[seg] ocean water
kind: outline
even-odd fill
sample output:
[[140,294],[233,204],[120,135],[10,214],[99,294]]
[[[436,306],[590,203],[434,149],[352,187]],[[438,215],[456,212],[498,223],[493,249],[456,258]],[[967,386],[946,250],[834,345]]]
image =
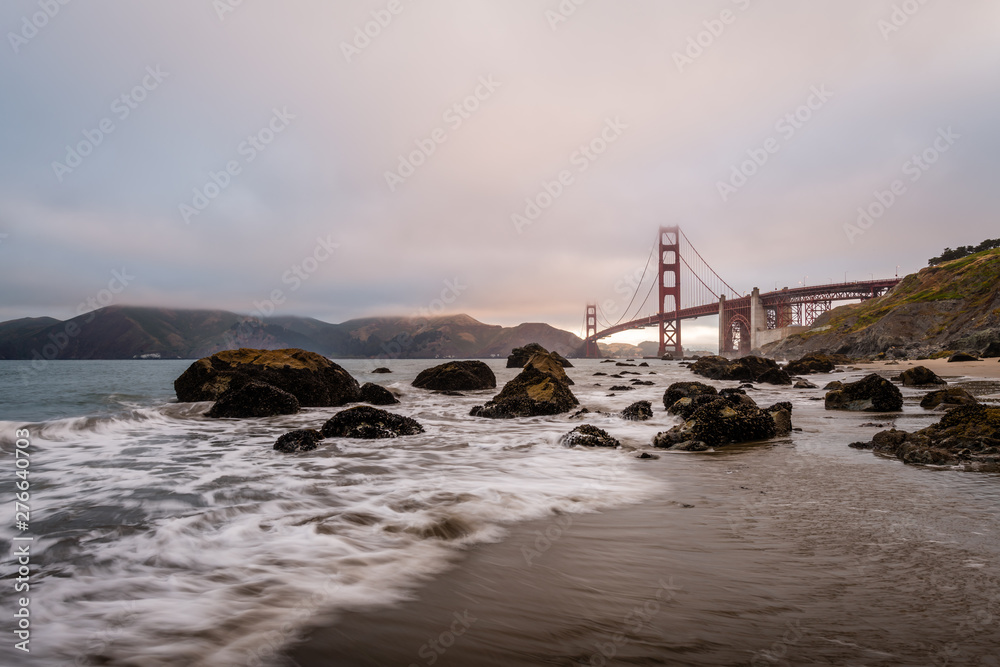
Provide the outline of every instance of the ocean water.
[[[31,536],[31,655],[15,651],[11,633],[0,649],[1,665],[284,665],[291,654],[303,665],[430,664],[419,650],[428,635],[426,612],[414,602],[455,581],[488,608],[475,632],[438,664],[595,664],[594,641],[615,641],[623,618],[658,577],[673,576],[685,592],[606,664],[991,664],[1000,612],[1000,476],[913,468],[846,447],[850,441],[870,438],[876,423],[914,430],[938,418],[918,408],[919,391],[904,389],[907,404],[901,416],[828,413],[822,408],[822,391],[760,386],[751,394],[761,405],[791,399],[798,431],[790,437],[703,454],[665,454],[653,462],[636,459],[631,448],[647,448],[654,434],[677,422],[662,409],[662,391],[672,382],[695,377],[674,361],[627,369],[584,359],[569,370],[588,422],[609,431],[626,446],[617,451],[566,449],[558,440],[578,423],[568,415],[496,422],[468,417],[470,408],[491,398],[493,390],[453,397],[412,388],[412,378],[435,361],[391,361],[392,375],[371,375],[375,361],[340,361],[360,382],[374,381],[400,393],[402,403],[389,409],[419,420],[427,433],[389,441],[327,440],[316,451],[285,456],[271,450],[275,438],[293,428],[318,427],[341,408],[308,409],[297,415],[255,420],[209,420],[203,416],[210,403],[178,404],[171,385],[189,361],[57,362],[36,373],[25,372],[26,362],[0,362],[0,451],[8,463],[0,488],[9,499],[14,490],[15,430],[30,431],[31,529],[20,533],[10,521],[0,527],[4,555],[18,536]],[[746,649],[759,639],[769,647],[801,619],[812,631],[785,641],[804,654],[794,660]],[[593,373],[632,370],[655,384],[610,396],[609,386],[629,382]],[[624,421],[616,413],[636,400],[651,400],[656,416],[644,424]],[[567,535],[551,551],[539,550],[536,534],[523,541],[526,526]],[[316,643],[339,626],[360,642]],[[9,584],[0,588],[2,609],[13,609],[18,596]],[[491,360],[500,386],[518,372]],[[861,371],[812,377],[816,383],[861,377]],[[6,556],[0,576],[12,583],[18,565]],[[906,647],[925,641],[921,660],[913,661]],[[505,551],[513,566],[507,575],[495,562]],[[995,397],[996,387],[980,382],[977,393]],[[392,628],[368,621],[388,613]],[[584,608],[586,619],[566,626]]]
[[[263,649],[294,641],[307,627],[329,621],[341,610],[387,605],[404,598],[424,580],[449,568],[469,545],[503,539],[507,525],[560,513],[581,513],[639,502],[663,483],[648,476],[622,451],[568,451],[558,438],[573,427],[563,418],[496,422],[468,417],[470,408],[491,398],[495,390],[452,397],[412,388],[410,382],[430,361],[396,361],[391,375],[373,375],[374,361],[340,361],[360,382],[375,381],[402,393],[402,404],[391,409],[419,420],[427,433],[389,441],[327,440],[314,453],[286,455],[272,451],[274,439],[288,430],[319,426],[340,409],[307,409],[297,415],[254,420],[210,420],[203,416],[210,403],[178,404],[173,397],[172,382],[190,362],[160,361],[65,361],[24,377],[26,362],[1,362],[0,450],[11,465],[0,488],[14,490],[14,431],[25,427],[30,433],[31,530],[21,534],[7,521],[0,529],[3,553],[9,553],[14,535],[32,535],[30,657],[3,645],[1,664],[227,665],[256,664]],[[619,434],[646,440],[649,427],[619,423]],[[13,578],[17,565],[8,557],[0,566],[3,577]],[[501,383],[517,373],[491,361]],[[3,587],[4,609],[16,598],[10,587]],[[586,401],[594,410],[601,400]]]

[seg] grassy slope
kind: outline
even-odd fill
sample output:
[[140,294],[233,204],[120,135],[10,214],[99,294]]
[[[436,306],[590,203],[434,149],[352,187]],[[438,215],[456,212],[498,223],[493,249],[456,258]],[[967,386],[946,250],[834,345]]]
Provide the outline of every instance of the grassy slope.
[[[995,302],[1000,294],[1000,249],[982,252],[937,266],[925,268],[915,274],[910,274],[889,294],[883,297],[834,309],[816,324],[831,327],[823,332],[813,331],[799,334],[805,340],[817,335],[846,334],[861,332],[878,323],[901,307],[911,304],[928,304],[940,301],[962,301],[961,305],[953,312],[938,318],[926,332],[930,336],[941,334],[954,322],[965,319]],[[994,319],[1000,316],[1000,307],[983,314],[991,314]]]

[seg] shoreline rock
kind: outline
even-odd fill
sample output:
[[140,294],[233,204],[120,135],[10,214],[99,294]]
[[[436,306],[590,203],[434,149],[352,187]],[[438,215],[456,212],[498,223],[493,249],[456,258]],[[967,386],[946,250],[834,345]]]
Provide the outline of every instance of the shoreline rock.
[[496,377],[488,365],[481,361],[454,361],[432,367],[421,371],[413,381],[412,386],[423,389],[442,391],[467,391],[491,389],[496,387]]
[[592,447],[618,448],[621,446],[619,441],[611,436],[603,430],[588,424],[584,424],[575,428],[569,433],[563,436],[560,441],[564,445],[568,447],[579,446]]
[[858,381],[851,383],[844,383],[842,388],[831,391],[825,395],[825,409],[830,410],[860,411],[873,412],[902,412],[903,400],[901,392],[889,381],[873,373]]
[[368,406],[356,406],[339,412],[328,420],[320,430],[324,438],[384,439],[424,433],[423,427],[414,419]]
[[567,412],[578,406],[579,402],[568,386],[573,382],[566,374],[557,358],[550,354],[536,354],[529,361],[519,375],[507,383],[495,397],[483,406],[476,406],[470,411],[470,415],[485,418],[502,419],[560,414]]
[[284,453],[292,453],[310,451],[317,449],[324,437],[320,431],[312,429],[301,429],[286,433],[278,438],[273,447],[274,450]]
[[899,377],[904,387],[917,387],[935,385],[945,385],[948,383],[925,366],[917,366],[902,372]]
[[574,366],[564,357],[556,352],[550,352],[538,343],[530,343],[522,347],[512,349],[511,353],[507,359],[507,368],[524,368],[533,355],[538,354],[550,354],[555,357],[564,368],[571,368]]
[[259,418],[299,413],[301,404],[294,395],[275,386],[261,382],[249,381],[244,384],[231,388],[224,392],[205,415],[210,418],[232,418],[236,419]]

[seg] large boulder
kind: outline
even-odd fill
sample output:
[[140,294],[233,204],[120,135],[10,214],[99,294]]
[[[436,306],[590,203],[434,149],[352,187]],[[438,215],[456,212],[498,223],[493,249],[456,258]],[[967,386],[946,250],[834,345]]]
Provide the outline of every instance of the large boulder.
[[[760,377],[773,370],[780,370],[778,364],[774,360],[751,355],[734,360],[730,360],[720,356],[706,356],[700,358],[690,366],[690,370],[696,374],[716,380],[748,382],[757,382]],[[786,383],[780,374],[773,374],[767,375],[770,383],[791,384],[790,380]]]
[[424,432],[423,428],[416,420],[369,406],[356,406],[337,413],[324,424],[321,430],[323,437],[334,438],[384,439],[417,434]]
[[252,381],[231,388],[223,393],[207,413],[209,418],[256,418],[299,413],[301,403],[290,393],[271,385],[259,382]]
[[990,407],[983,405],[965,405],[949,410],[939,422],[913,433],[894,429],[876,434],[871,442],[851,442],[851,447],[871,450],[884,455],[897,457],[905,463],[931,465],[962,465],[969,469],[995,472],[1000,471],[1000,407]]
[[357,381],[344,369],[321,355],[299,349],[265,350],[242,348],[217,353],[194,362],[173,384],[179,402],[189,402],[218,400],[225,391],[253,381],[269,384],[295,396],[302,407],[335,407],[359,400],[360,387]]
[[372,383],[366,383],[360,387],[360,401],[374,405],[392,405],[401,402],[389,390],[379,385]]
[[653,417],[653,412],[650,401],[639,401],[629,406],[622,411],[621,415],[624,419],[632,421],[644,421]]
[[780,368],[771,368],[758,375],[755,381],[758,383],[777,385],[792,385],[793,382],[788,372]]
[[776,431],[775,435],[779,437],[789,435],[793,428],[791,418],[793,407],[790,402],[779,402],[763,410],[770,415],[775,424]]
[[512,349],[511,353],[507,359],[507,368],[523,368],[534,354],[550,354],[557,359],[562,366],[566,368],[574,367],[570,362],[557,352],[550,352],[537,343],[530,343],[522,347]]
[[822,354],[808,354],[797,360],[792,361],[787,364],[784,370],[791,375],[803,375],[817,373],[830,373],[834,371],[836,364],[833,358],[828,355]]
[[957,352],[949,357],[947,361],[950,363],[957,362],[966,362],[979,361],[978,357],[974,355],[962,352]]
[[1000,357],[1000,341],[994,341],[989,344],[981,354],[981,358],[993,358]]
[[934,391],[929,393],[921,400],[920,407],[927,409],[933,409],[941,407],[951,408],[960,405],[975,405],[980,402],[971,394],[966,390],[960,387],[948,387],[950,388]]
[[654,447],[672,449],[676,447],[688,451],[698,451],[698,446],[691,443],[701,443],[708,447],[717,447],[732,443],[769,439],[777,435],[777,428],[774,420],[770,414],[756,406],[740,402],[734,405],[730,400],[721,397],[697,408],[685,422],[655,436],[653,442]]
[[302,429],[289,432],[279,437],[272,449],[284,453],[291,453],[309,451],[315,450],[318,446],[320,441],[324,439],[322,433],[313,429]]
[[825,401],[825,407],[829,410],[837,410],[879,412],[898,412],[902,410],[903,401],[901,392],[889,381],[874,373],[854,383],[845,383],[842,389],[832,391],[826,394]]
[[566,446],[570,447],[574,446],[620,448],[620,442],[603,430],[588,424],[584,424],[575,428],[575,429],[561,438],[561,442]]
[[947,382],[941,378],[931,370],[923,366],[917,366],[902,372],[899,378],[903,385],[907,387],[916,387],[934,385],[947,384]]
[[703,383],[694,381],[692,382],[679,382],[671,384],[664,393],[663,399],[664,407],[668,409],[675,403],[683,398],[689,398],[699,395],[709,395],[714,396],[718,394],[717,388]]
[[496,387],[496,377],[488,365],[481,361],[454,361],[423,370],[417,376],[412,385],[418,388],[443,391],[466,391],[492,389]]
[[510,418],[560,414],[571,410],[580,403],[569,388],[570,381],[558,360],[550,354],[536,354],[529,361],[522,372],[504,386],[500,393],[484,406],[475,406],[470,413],[473,416],[502,419]]

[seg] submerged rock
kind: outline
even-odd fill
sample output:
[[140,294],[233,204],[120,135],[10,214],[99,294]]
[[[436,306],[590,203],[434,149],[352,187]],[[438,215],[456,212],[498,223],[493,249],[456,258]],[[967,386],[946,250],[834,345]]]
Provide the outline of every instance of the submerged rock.
[[242,348],[220,352],[192,363],[184,373],[175,380],[174,386],[178,401],[186,402],[218,400],[226,390],[254,381],[274,386],[295,396],[302,407],[336,407],[359,400],[360,385],[347,371],[321,355],[299,349],[267,350]]
[[374,405],[387,405],[398,404],[400,401],[387,389],[379,385],[372,383],[365,383],[360,390],[360,401]]
[[933,385],[946,384],[948,383],[929,369],[923,366],[917,366],[907,370],[900,374],[899,378],[903,385],[907,387],[915,387]]
[[566,446],[570,447],[574,446],[620,448],[620,442],[603,430],[588,424],[584,424],[575,428],[574,430],[562,437],[561,442]]
[[701,451],[700,447],[717,447],[732,443],[769,439],[777,435],[778,429],[772,415],[761,409],[747,396],[730,392],[727,396],[721,396],[698,407],[687,417],[685,422],[655,436],[653,442],[654,447],[690,451]]
[[383,439],[424,433],[423,427],[414,419],[368,406],[356,406],[337,413],[324,424],[321,430],[322,435],[327,438],[335,438]]
[[206,414],[211,418],[256,418],[299,413],[301,405],[294,395],[269,384],[251,381],[228,390],[221,395],[218,400]]
[[453,361],[420,371],[411,385],[415,387],[430,390],[465,391],[490,389],[496,387],[496,377],[488,365],[481,361]]
[[825,398],[825,407],[829,410],[864,411],[873,412],[898,412],[902,410],[903,401],[901,392],[889,381],[874,373],[856,382],[844,384],[842,389],[830,391]]
[[650,401],[639,401],[629,406],[622,411],[621,415],[624,419],[634,421],[644,421],[653,417],[653,412]]
[[971,394],[966,390],[960,387],[950,387],[950,388],[931,392],[924,396],[920,404],[921,407],[927,409],[934,409],[943,406],[950,408],[959,405],[975,405],[980,402]]
[[939,422],[913,433],[893,429],[876,434],[870,442],[852,442],[850,447],[872,450],[880,454],[896,457],[908,464],[943,465],[964,464],[968,470],[1000,471],[1000,407],[990,407],[983,405],[967,405],[950,409]]
[[473,416],[500,419],[560,414],[571,410],[580,403],[569,388],[571,381],[556,358],[549,354],[536,354],[529,361],[522,372],[504,386],[500,393],[485,405],[474,407],[470,413]]
[[291,453],[315,450],[320,442],[324,437],[320,431],[312,429],[303,429],[289,432],[279,437],[273,447],[274,450],[285,453]]
[[794,388],[799,389],[815,389],[819,387],[811,382],[804,380],[800,380],[794,383]]
[[382,367],[381,367],[373,370],[372,373],[379,374],[388,374],[393,372],[388,368]]
[[834,358],[824,354],[808,354],[797,360],[792,361],[787,364],[784,370],[791,375],[803,375],[817,373],[830,373],[834,371],[836,364]]
[[[716,380],[747,382],[765,381],[774,384],[791,384],[790,379],[786,382],[787,374],[782,371],[774,360],[750,355],[733,361],[720,356],[706,356],[700,358],[690,366],[690,370],[696,374]],[[768,380],[760,380],[761,376],[775,370],[781,373],[772,373],[768,375]]]

